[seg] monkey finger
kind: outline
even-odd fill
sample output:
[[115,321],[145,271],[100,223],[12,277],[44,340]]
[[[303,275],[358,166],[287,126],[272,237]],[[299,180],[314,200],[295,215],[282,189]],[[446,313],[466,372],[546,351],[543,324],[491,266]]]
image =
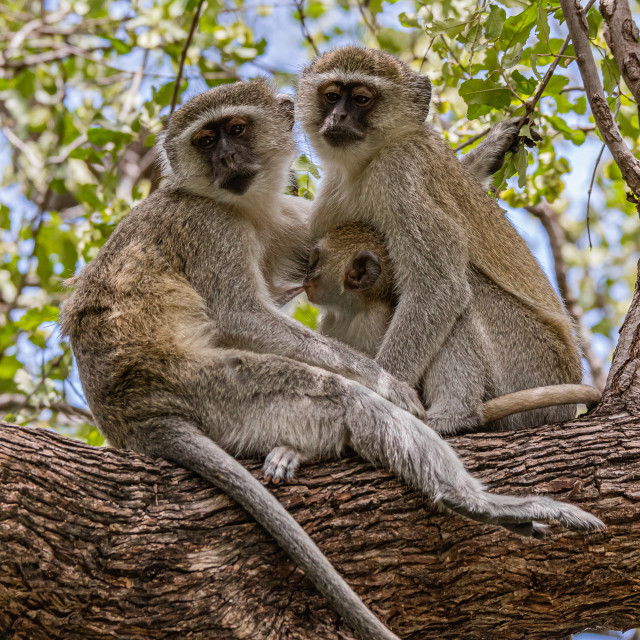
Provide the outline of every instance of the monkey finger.
[[377,391],[379,395],[423,421],[426,419],[426,411],[416,391],[406,383],[398,381],[389,374],[388,377],[382,380]]

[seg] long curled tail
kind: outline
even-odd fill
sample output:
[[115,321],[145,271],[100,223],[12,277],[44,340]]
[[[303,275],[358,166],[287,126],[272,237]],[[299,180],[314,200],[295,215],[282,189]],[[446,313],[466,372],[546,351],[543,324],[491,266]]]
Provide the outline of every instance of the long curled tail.
[[595,388],[588,385],[576,384],[559,384],[523,390],[503,395],[485,402],[482,406],[483,425],[511,415],[531,410],[566,404],[576,404],[581,403],[591,406],[596,404],[600,401],[601,393]]
[[152,444],[147,439],[134,448],[144,453],[171,460],[195,472],[210,481],[240,504],[270,533],[281,547],[301,569],[332,606],[364,640],[400,640],[373,614],[339,574],[309,536],[274,496],[237,461],[191,423],[176,417],[155,418],[152,424],[146,423],[146,429],[153,429],[154,436]]

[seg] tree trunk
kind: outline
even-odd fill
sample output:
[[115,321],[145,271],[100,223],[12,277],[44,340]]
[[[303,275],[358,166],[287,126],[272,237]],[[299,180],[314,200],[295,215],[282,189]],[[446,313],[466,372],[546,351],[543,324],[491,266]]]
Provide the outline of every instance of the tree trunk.
[[[605,520],[607,531],[585,535],[557,529],[544,542],[521,538],[495,527],[436,512],[389,473],[375,469],[356,458],[302,467],[298,480],[273,490],[374,612],[402,638],[553,640],[590,627],[625,629],[640,625],[640,296],[637,284],[634,301],[622,331],[602,404],[595,412],[569,423],[506,434],[480,434],[450,439],[471,471],[500,492],[541,493],[579,504]],[[3,424],[0,428],[0,638],[8,640],[180,639],[325,640],[356,638],[273,541],[242,509],[199,477],[165,461],[146,459],[133,453],[92,447],[46,431]],[[248,467],[258,476],[260,463],[250,462]]]

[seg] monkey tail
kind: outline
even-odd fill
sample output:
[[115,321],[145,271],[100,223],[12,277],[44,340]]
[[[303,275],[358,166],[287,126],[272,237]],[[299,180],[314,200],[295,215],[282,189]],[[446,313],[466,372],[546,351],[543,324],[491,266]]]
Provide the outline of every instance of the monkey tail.
[[365,640],[400,640],[367,607],[360,598],[347,584],[309,536],[274,496],[237,461],[191,423],[176,417],[167,417],[154,420],[154,425],[145,425],[153,428],[154,443],[138,443],[145,453],[171,460],[197,473],[214,484],[246,509],[275,539],[280,546],[304,572],[314,585],[353,629]]
[[490,400],[482,404],[482,424],[486,424],[514,414],[526,411],[560,405],[581,403],[592,406],[598,403],[601,397],[600,391],[588,385],[578,384],[559,384],[517,391]]

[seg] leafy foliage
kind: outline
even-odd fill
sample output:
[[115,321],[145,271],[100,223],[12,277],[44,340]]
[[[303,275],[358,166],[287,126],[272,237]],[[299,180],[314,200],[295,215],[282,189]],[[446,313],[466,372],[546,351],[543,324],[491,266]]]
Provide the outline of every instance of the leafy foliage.
[[[46,2],[6,0],[0,13],[0,116],[5,144],[0,156],[3,169],[0,214],[0,346],[0,402],[13,420],[37,420],[98,445],[102,441],[87,413],[67,345],[61,341],[55,322],[65,294],[63,281],[94,256],[129,208],[148,194],[156,178],[152,144],[172,101],[178,67],[197,2],[193,0],[159,0],[151,4],[137,0],[53,0]],[[312,0],[302,3],[246,3],[241,0],[211,0],[205,3],[187,57],[179,95],[185,98],[214,85],[266,74],[290,91],[295,73],[316,48],[356,41],[390,51],[429,75],[434,85],[432,119],[453,147],[473,148],[492,122],[529,113],[544,139],[533,151],[521,145],[495,180],[501,199],[513,208],[550,202],[558,213],[568,241],[560,249],[572,291],[594,335],[593,345],[602,357],[612,350],[616,329],[628,306],[640,239],[635,207],[628,201],[618,168],[605,155],[594,172],[600,144],[574,62],[575,52],[570,44],[561,52],[567,31],[557,0],[440,0],[431,3],[385,0]],[[626,142],[638,154],[638,112],[602,36],[602,18],[594,5],[588,15],[590,41],[599,58],[604,87]],[[313,198],[319,171],[301,137],[302,154],[295,164],[299,196]],[[586,196],[592,172],[594,180],[590,212],[591,251],[587,244]],[[313,327],[316,313],[309,305],[297,307],[294,316]],[[538,224],[521,215],[517,220],[530,231]],[[544,76],[554,61],[558,64],[550,78]],[[528,125],[520,133],[530,137]]]

